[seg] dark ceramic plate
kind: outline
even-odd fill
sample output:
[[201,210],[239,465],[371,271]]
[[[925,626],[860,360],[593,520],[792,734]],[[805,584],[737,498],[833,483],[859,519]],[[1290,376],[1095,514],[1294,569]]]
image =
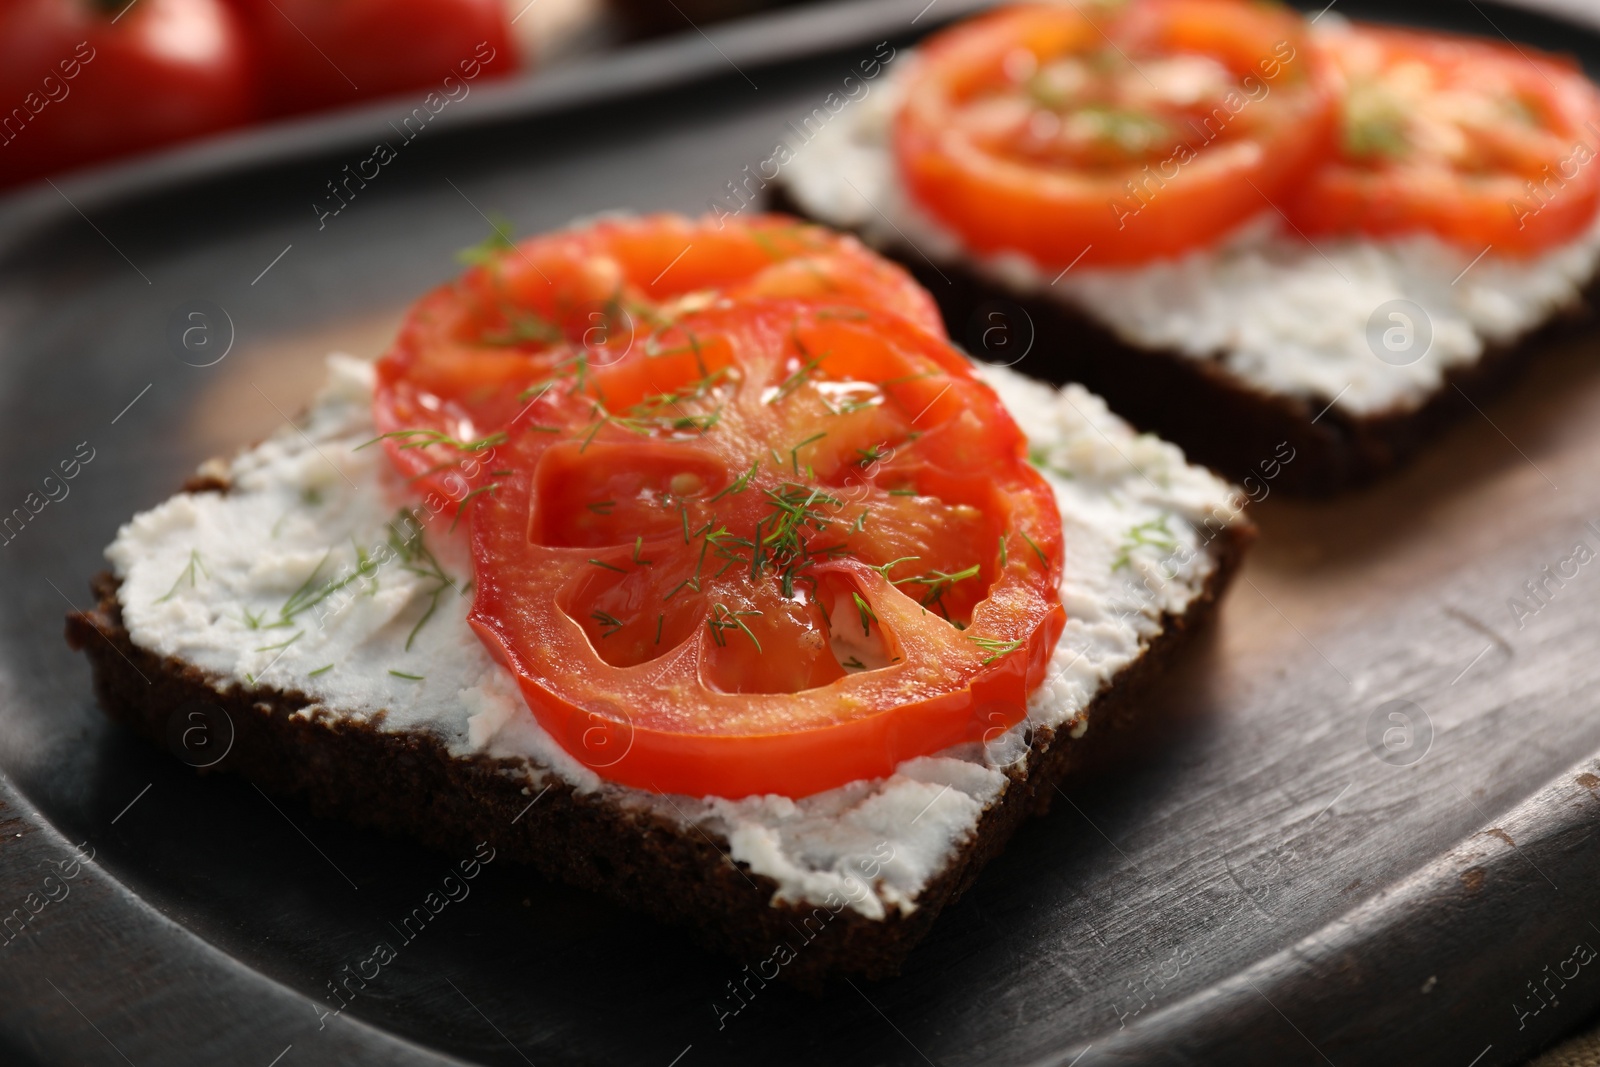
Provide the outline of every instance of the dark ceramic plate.
[[[237,780],[207,777],[102,721],[84,664],[59,638],[119,522],[167,495],[200,460],[268,432],[306,399],[327,348],[377,352],[409,299],[455,272],[451,251],[479,240],[493,211],[531,232],[606,208],[702,210],[887,37],[903,46],[959,2],[876,1],[799,9],[638,49],[475,96],[439,116],[338,213],[318,221],[327,185],[366,157],[415,102],[279,128],[64,182],[0,204],[0,512],[53,496],[0,550],[0,916],[22,930],[0,932],[0,1063],[421,1063],[651,1064],[1397,1063],[1466,1066],[1515,1062],[1600,1006],[1600,849],[1590,841],[1600,818],[1600,563],[1584,564],[1531,601],[1525,587],[1600,539],[1600,386],[1594,338],[1577,338],[1394,480],[1335,503],[1264,502],[1261,543],[1213,629],[1157,691],[1135,757],[1071,787],[1069,800],[1024,829],[891,983],[842,985],[816,999],[769,986],[720,1024],[716,1007],[740,964],[699,953],[681,936],[504,865],[493,865],[337,1017],[323,1018],[325,988],[437,885],[453,858],[316,819]],[[1575,24],[1487,3],[1338,6],[1338,10],[1510,37],[1600,63],[1600,38]],[[173,344],[171,323],[209,306],[208,349]],[[63,459],[93,454],[70,482],[44,481]],[[80,841],[94,862],[61,871]]]

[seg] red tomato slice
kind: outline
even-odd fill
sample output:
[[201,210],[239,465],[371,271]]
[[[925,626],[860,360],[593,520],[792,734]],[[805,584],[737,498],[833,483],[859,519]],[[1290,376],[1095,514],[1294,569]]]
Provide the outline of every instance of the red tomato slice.
[[1592,164],[1600,150],[1600,94],[1573,63],[1524,48],[1471,39],[1357,25],[1323,37],[1321,43],[1347,82],[1338,155],[1313,175],[1286,210],[1307,235],[1359,232],[1384,236],[1426,230],[1476,251],[1490,245],[1499,254],[1528,255],[1570,240],[1591,224],[1600,206],[1600,168]]
[[114,6],[89,0],[8,0],[0,5],[0,153],[0,186],[239,125],[254,116],[256,87],[242,28],[221,0],[139,0],[138,4]]
[[1301,17],[1274,4],[1242,0],[1134,0],[1098,24],[1077,5],[1027,5],[1004,9],[937,34],[922,49],[896,120],[894,144],[900,173],[914,199],[979,253],[1022,252],[1047,269],[1084,264],[1135,264],[1211,243],[1284,194],[1331,150],[1333,110],[1330,72],[1311,47]]
[[[1025,440],[993,392],[947,342],[907,318],[862,308],[762,296],[684,314],[607,366],[560,370],[513,426],[499,457],[507,468],[472,507],[476,597],[471,620],[484,642],[516,674],[532,713],[568,751],[609,779],[647,790],[732,797],[769,793],[798,796],[889,773],[903,760],[985,737],[1020,721],[1060,633],[1061,526],[1051,489],[1025,459]],[[699,286],[724,280],[708,263],[687,272]]]
[[392,458],[424,488],[462,500],[500,434],[531,401],[530,387],[559,368],[582,372],[621,359],[646,337],[686,311],[715,301],[773,297],[813,298],[849,306],[878,306],[900,314],[942,337],[944,328],[932,299],[902,270],[870,252],[852,238],[776,216],[717,222],[664,215],[604,220],[588,226],[533,238],[513,247],[483,250],[481,265],[423,298],[411,311],[394,345],[379,363],[375,421]]

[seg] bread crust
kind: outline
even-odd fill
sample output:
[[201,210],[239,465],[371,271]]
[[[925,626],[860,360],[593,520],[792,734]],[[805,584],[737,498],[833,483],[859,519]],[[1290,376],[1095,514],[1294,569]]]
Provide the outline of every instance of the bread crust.
[[851,975],[874,979],[892,976],[948,904],[959,898],[1027,816],[1047,811],[1057,783],[1092,763],[1139,707],[1138,695],[1209,618],[1256,532],[1243,517],[1217,533],[1205,549],[1216,564],[1202,591],[1181,615],[1165,615],[1159,635],[1095,697],[1087,711],[1092,728],[1078,740],[1039,730],[1005,793],[986,810],[973,837],[924,889],[910,915],[894,909],[880,921],[852,911],[771,902],[777,883],[733,863],[725,840],[648,812],[625,809],[597,794],[583,794],[557,779],[534,805],[521,760],[451,756],[442,740],[430,732],[384,732],[380,726],[333,717],[302,692],[224,686],[194,665],[135,645],[123,622],[117,579],[107,572],[92,581],[96,607],[67,616],[66,640],[90,659],[98,702],[111,718],[165,746],[174,714],[198,701],[224,709],[235,731],[230,750],[210,771],[235,772],[271,794],[301,799],[318,815],[371,827],[461,855],[483,840],[509,858],[660,920],[688,928],[705,948],[754,964],[786,942],[796,954],[778,973],[793,985],[816,987],[829,977]]
[[[1489,346],[1477,361],[1448,369],[1443,383],[1416,407],[1400,407],[1357,416],[1325,402],[1264,391],[1210,359],[1199,359],[1169,349],[1149,349],[1130,344],[1090,316],[1049,295],[1023,295],[982,276],[967,263],[944,261],[932,265],[915,251],[900,246],[875,249],[910,271],[937,301],[952,337],[961,342],[975,316],[996,300],[1022,307],[1034,327],[1033,349],[1015,369],[1055,383],[1077,382],[1103,397],[1114,411],[1137,427],[1178,444],[1188,457],[1249,488],[1266,480],[1263,470],[1272,469],[1272,490],[1305,496],[1324,496],[1361,487],[1398,466],[1453,423],[1510,386],[1539,352],[1594,320],[1594,305],[1600,301],[1600,273],[1589,282],[1579,299],[1512,343]],[[780,185],[771,196],[770,208],[831,226],[827,219],[810,217]],[[1295,451],[1292,463],[1272,463],[1284,441]]]

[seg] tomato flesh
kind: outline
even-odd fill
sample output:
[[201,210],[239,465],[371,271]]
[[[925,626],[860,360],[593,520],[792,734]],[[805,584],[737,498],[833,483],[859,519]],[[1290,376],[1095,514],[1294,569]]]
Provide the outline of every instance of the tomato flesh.
[[375,420],[391,458],[421,489],[461,500],[479,478],[480,461],[530,400],[529,387],[559,367],[600,367],[621,359],[646,335],[683,310],[717,301],[783,297],[889,309],[943,337],[942,321],[930,297],[904,272],[847,237],[775,215],[723,223],[670,216],[606,219],[590,226],[536,237],[513,247],[489,249],[478,266],[424,297],[410,312],[394,344],[379,362]]
[[1135,0],[1111,14],[1093,16],[1081,5],[1025,5],[1003,9],[937,34],[922,48],[894,126],[894,145],[899,173],[914,199],[978,253],[1021,252],[1048,270],[1075,264],[1136,264],[1208,244],[1266,208],[1320,162],[1331,148],[1334,83],[1297,14],[1272,4],[1234,0]]
[[483,263],[421,300],[381,365],[373,412],[391,458],[423,494],[445,493],[471,521],[476,592],[471,622],[489,649],[515,673],[531,712],[568,751],[608,779],[639,788],[701,795],[806,794],[890,772],[904,759],[992,736],[1020,721],[1060,634],[1061,524],[1050,488],[1026,461],[1024,439],[994,394],[946,339],[933,301],[902,271],[850,239],[775,216],[718,222],[658,216],[607,220],[487,252]]
[[1321,44],[1345,80],[1339,149],[1286,208],[1294,221],[1308,235],[1359,233],[1385,236],[1428,231],[1477,252],[1487,247],[1502,255],[1530,255],[1572,239],[1590,225],[1600,207],[1600,171],[1592,163],[1600,148],[1600,93],[1573,64],[1520,47],[1444,35],[1360,25],[1322,35]]
[[891,772],[902,760],[984,737],[1020,721],[1060,633],[1061,522],[1049,487],[1025,460],[1025,441],[995,396],[948,343],[909,320],[889,313],[783,297],[753,297],[682,315],[606,366],[557,369],[510,428],[497,460],[508,470],[472,506],[476,592],[471,621],[488,647],[514,671],[533,715],[574,755],[612,781],[658,791],[733,797],[762,793],[798,796]]

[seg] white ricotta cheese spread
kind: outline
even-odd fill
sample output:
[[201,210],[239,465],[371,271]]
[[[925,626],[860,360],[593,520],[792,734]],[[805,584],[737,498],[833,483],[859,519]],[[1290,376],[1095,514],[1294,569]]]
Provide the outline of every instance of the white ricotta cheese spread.
[[[1386,240],[1319,238],[1314,244],[1286,226],[1271,206],[1221,245],[1135,268],[1043,270],[1019,253],[984,258],[966,252],[959,238],[909,200],[891,155],[890,128],[915,56],[907,52],[868,96],[823,125],[784,165],[780,180],[807,215],[857,232],[878,248],[898,248],[940,264],[969,263],[982,275],[1020,295],[1047,294],[1094,318],[1130,344],[1218,362],[1245,382],[1263,391],[1310,399],[1320,407],[1332,401],[1354,416],[1414,409],[1442,385],[1447,370],[1479,360],[1488,345],[1512,342],[1578,299],[1600,260],[1600,222],[1574,241],[1527,260],[1463,249],[1426,235]],[[1405,340],[1427,354],[1403,366],[1378,358],[1368,336],[1376,312],[1379,336],[1393,324],[1419,331]],[[1409,301],[1424,310],[1427,322],[1406,324],[1378,310],[1395,299]],[[1411,340],[1429,332],[1432,344]]]
[[[457,756],[485,755],[519,760],[530,800],[552,779],[725,836],[734,859],[777,882],[777,901],[825,903],[832,894],[871,919],[914,908],[919,894],[975,829],[982,812],[1008,788],[1003,768],[1026,752],[1022,726],[996,742],[906,761],[887,779],[862,781],[802,799],[768,796],[735,800],[660,796],[607,783],[566,753],[528,712],[508,671],[493,662],[468,625],[470,562],[463,532],[427,532],[423,543],[432,555],[395,550],[395,518],[409,498],[381,448],[370,446],[372,365],[334,355],[328,384],[304,417],[226,464],[227,493],[182,493],[127,522],[106,552],[119,579],[124,622],[137,645],[205,669],[219,690],[261,686],[304,693],[315,702],[304,714],[370,723],[382,731],[431,731]],[[1050,389],[1004,369],[982,369],[1025,431],[1062,507],[1067,549],[1062,593],[1069,619],[1052,663],[1051,677],[1030,702],[1029,723],[1082,734],[1088,702],[1158,633],[1162,612],[1183,612],[1213,569],[1202,543],[1238,516],[1236,495],[1212,474],[1187,464],[1176,447],[1134,432],[1082,388]]]

